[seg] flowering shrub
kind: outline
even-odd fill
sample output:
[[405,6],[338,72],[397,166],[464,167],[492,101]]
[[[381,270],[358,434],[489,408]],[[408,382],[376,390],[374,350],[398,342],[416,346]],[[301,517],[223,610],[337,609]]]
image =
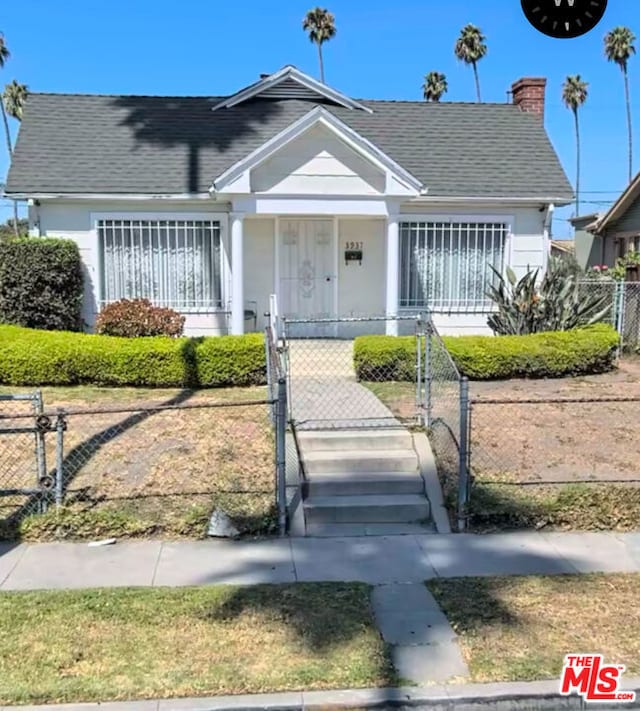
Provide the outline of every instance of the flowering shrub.
[[155,307],[148,299],[136,299],[130,300],[124,299],[108,305],[99,314],[96,324],[96,329],[99,334],[126,337],[166,336],[175,337],[181,336],[183,332],[185,317],[170,308]]

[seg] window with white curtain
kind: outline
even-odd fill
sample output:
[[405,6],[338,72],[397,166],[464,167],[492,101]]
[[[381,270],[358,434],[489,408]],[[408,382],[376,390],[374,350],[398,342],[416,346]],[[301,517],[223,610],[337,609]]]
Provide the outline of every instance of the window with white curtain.
[[417,221],[400,223],[401,253],[400,306],[409,308],[426,307],[436,310],[481,310],[489,308],[491,303],[486,294],[488,287],[496,280],[491,265],[501,274],[504,266],[505,245],[510,227],[504,222],[433,222]]
[[183,312],[212,310],[221,307],[221,273],[220,225],[218,221],[202,220],[149,219],[103,219],[98,221],[98,235],[101,248],[103,281],[102,303],[109,303],[120,299],[147,298],[155,305],[173,308]]

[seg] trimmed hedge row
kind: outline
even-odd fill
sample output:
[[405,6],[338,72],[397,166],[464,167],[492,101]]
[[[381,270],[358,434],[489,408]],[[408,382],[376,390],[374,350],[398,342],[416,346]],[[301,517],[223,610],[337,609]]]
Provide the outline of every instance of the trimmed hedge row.
[[[557,377],[605,372],[613,368],[619,336],[611,326],[600,324],[564,332],[551,332],[520,336],[476,336],[444,337],[443,341],[461,373],[474,380]],[[415,337],[364,336],[356,339],[354,346],[354,363],[358,379],[366,381],[412,381],[415,377]],[[443,357],[436,352],[433,357]]]
[[170,338],[166,337],[128,338],[67,332],[42,331],[12,326],[0,326],[0,383],[11,385],[66,385],[89,384],[101,386],[200,387],[246,386],[266,383],[266,367],[263,335],[259,334],[197,338]]

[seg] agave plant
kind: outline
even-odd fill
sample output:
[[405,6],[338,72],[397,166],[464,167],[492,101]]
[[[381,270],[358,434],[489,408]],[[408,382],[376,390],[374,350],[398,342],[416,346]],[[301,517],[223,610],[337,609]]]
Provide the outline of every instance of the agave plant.
[[612,295],[609,289],[601,291],[586,290],[579,280],[580,270],[577,264],[565,258],[550,257],[547,271],[539,284],[539,270],[528,271],[519,281],[511,268],[506,268],[506,277],[495,270],[496,284],[490,288],[486,295],[496,304],[498,311],[489,317],[488,324],[497,335],[522,335],[546,331],[563,331],[600,322],[609,316],[612,308]]

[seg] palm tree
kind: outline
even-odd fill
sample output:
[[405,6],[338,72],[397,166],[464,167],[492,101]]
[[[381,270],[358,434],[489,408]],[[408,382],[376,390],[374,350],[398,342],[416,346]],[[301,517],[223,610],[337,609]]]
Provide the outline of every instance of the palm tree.
[[323,58],[322,51],[322,44],[334,37],[337,31],[335,25],[335,19],[333,14],[326,9],[318,7],[308,11],[303,21],[302,27],[309,35],[310,42],[317,44],[319,57],[320,77],[322,82],[325,83]]
[[580,209],[580,167],[581,163],[579,119],[578,112],[587,100],[589,84],[581,80],[580,75],[569,75],[566,79],[563,85],[562,98],[565,105],[574,112],[575,121],[577,156],[576,191],[576,215],[579,215]]
[[[11,136],[7,116],[5,109],[4,102],[0,100],[0,106],[4,127],[9,159],[11,158],[12,154]],[[6,61],[10,58],[10,53],[5,43],[4,35],[0,32],[0,69],[4,68]],[[18,220],[18,214],[17,201],[13,200],[14,218],[13,222],[15,236],[19,237]]]
[[4,93],[2,96],[6,113],[17,121],[22,121],[22,114],[25,102],[29,93],[29,87],[25,84],[20,84],[14,79],[11,84],[7,84],[4,88]]
[[623,26],[618,26],[607,34],[604,41],[605,47],[605,54],[608,60],[614,62],[619,65],[623,73],[625,89],[625,91],[628,131],[628,140],[629,182],[631,182],[633,175],[633,139],[630,95],[628,71],[628,62],[632,55],[636,53],[634,44],[636,37],[632,31],[628,28]]
[[425,77],[423,88],[423,93],[425,101],[439,102],[444,94],[448,92],[448,82],[445,74],[434,71],[430,71]]
[[478,27],[472,24],[467,24],[461,31],[460,36],[456,42],[454,51],[457,58],[467,64],[471,64],[473,68],[475,78],[477,97],[477,102],[482,103],[477,64],[487,53],[488,48],[485,42],[486,38]]

